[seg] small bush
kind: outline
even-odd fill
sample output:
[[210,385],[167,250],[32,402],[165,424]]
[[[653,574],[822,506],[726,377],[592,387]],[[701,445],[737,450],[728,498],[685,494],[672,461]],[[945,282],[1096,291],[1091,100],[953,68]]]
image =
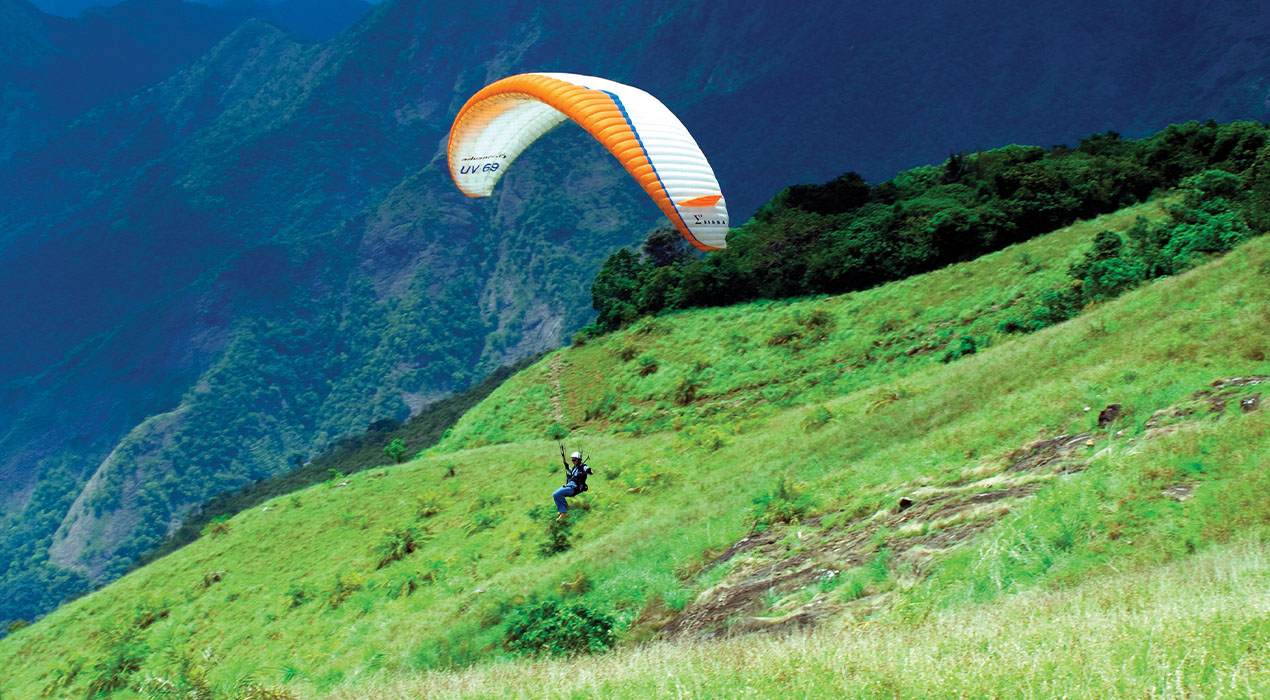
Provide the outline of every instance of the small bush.
[[718,426],[690,426],[680,431],[678,439],[690,448],[700,448],[712,452],[727,446],[732,442],[723,429]]
[[296,608],[312,600],[313,594],[305,584],[293,584],[291,588],[286,593],[284,599],[288,608]]
[[580,572],[570,580],[561,582],[559,587],[561,591],[562,595],[582,596],[591,590],[592,584],[585,572]]
[[653,467],[648,464],[644,464],[621,472],[622,481],[626,484],[628,493],[639,494],[645,493],[670,482],[670,476],[665,470]]
[[470,514],[469,521],[464,527],[465,534],[469,536],[491,529],[501,523],[504,518],[504,514],[500,511],[478,511]]
[[407,453],[407,449],[403,438],[398,437],[393,439],[383,450],[388,457],[395,463],[401,463],[405,461]]
[[265,686],[249,675],[240,676],[227,683],[212,683],[212,675],[222,658],[208,650],[200,652],[169,652],[172,658],[169,671],[161,676],[151,675],[133,688],[150,700],[300,700],[297,696],[286,690]]
[[331,609],[338,609],[354,593],[363,588],[364,578],[360,573],[350,572],[336,575],[332,586],[328,593],[328,604]]
[[382,538],[374,548],[379,557],[377,569],[382,568],[393,562],[398,561],[417,550],[419,545],[433,536],[429,532],[410,526],[400,528],[384,529]]
[[676,404],[680,406],[685,406],[696,400],[697,396],[697,391],[700,385],[699,379],[694,376],[683,377],[675,391],[674,399]]
[[202,529],[201,533],[203,537],[219,537],[230,533],[229,515],[222,515],[214,518],[206,525]]
[[776,347],[789,344],[801,337],[801,332],[796,328],[792,326],[783,326],[766,339],[765,345],[769,347]]
[[872,414],[896,402],[908,397],[908,391],[901,386],[896,387],[885,391],[876,399],[870,402],[866,408],[866,414]]
[[813,342],[821,342],[827,339],[835,324],[835,318],[827,311],[823,309],[816,309],[808,313],[796,311],[794,315],[794,321],[808,331],[806,335],[799,333],[800,339]]
[[833,419],[833,415],[825,405],[817,405],[808,416],[803,419],[802,426],[804,432],[811,432],[819,429],[826,425]]
[[824,592],[837,591],[837,596],[840,600],[849,601],[884,591],[892,585],[889,568],[890,551],[882,547],[875,556],[866,563],[847,572],[841,572],[832,580],[821,582],[820,589]]
[[392,574],[389,579],[376,586],[385,590],[390,598],[396,599],[402,597],[407,597],[420,588],[427,580],[423,579],[418,573],[409,571],[399,571]]
[[682,378],[674,394],[675,403],[683,407],[697,400],[697,391],[706,384],[712,375],[709,363],[698,361],[692,371]]
[[612,647],[616,640],[613,617],[591,610],[580,604],[564,605],[554,600],[548,599],[532,605],[517,607],[509,616],[509,623],[504,638],[504,645],[511,652],[528,655],[563,655],[599,652]]
[[427,519],[433,517],[441,511],[442,501],[441,497],[437,494],[432,492],[427,492],[416,497],[415,513],[417,518],[421,519]]
[[569,509],[570,514],[565,520],[557,521],[557,513],[550,507],[543,505],[534,508],[527,513],[532,520],[545,524],[547,539],[538,546],[538,554],[545,558],[568,550],[573,546],[569,539],[569,535],[573,527],[586,512],[580,508]]
[[970,336],[963,336],[960,341],[955,347],[951,345],[947,351],[941,359],[941,362],[946,364],[962,357],[976,353],[978,349],[978,344],[974,337]]
[[642,377],[646,377],[657,372],[659,368],[659,362],[653,355],[645,355],[640,358],[638,362],[639,368],[638,374]]
[[753,505],[750,512],[752,521],[752,530],[762,530],[774,524],[791,522],[801,519],[814,507],[815,501],[806,484],[795,484],[787,477],[781,477],[773,491],[767,492],[753,499]]
[[101,648],[91,669],[93,675],[88,684],[89,697],[107,696],[129,685],[131,676],[140,670],[142,662],[149,656],[151,650],[145,642],[142,632],[156,620],[167,615],[167,611],[157,614],[147,608],[138,607],[132,619],[117,619],[100,632]]
[[418,575],[420,582],[435,583],[443,578],[450,567],[450,562],[437,557],[433,557],[425,561]]
[[206,590],[216,583],[221,582],[226,571],[220,570],[218,571],[209,571],[204,573],[200,587],[201,589]]
[[49,673],[50,680],[41,691],[41,697],[66,697],[65,690],[72,686],[79,674],[83,669],[85,663],[83,659],[62,662]]
[[586,408],[584,415],[584,420],[592,420],[605,418],[613,412],[617,406],[617,396],[612,392],[606,392],[600,399]]
[[546,437],[551,440],[556,441],[565,440],[569,435],[569,431],[567,427],[558,422],[554,422],[547,428]]

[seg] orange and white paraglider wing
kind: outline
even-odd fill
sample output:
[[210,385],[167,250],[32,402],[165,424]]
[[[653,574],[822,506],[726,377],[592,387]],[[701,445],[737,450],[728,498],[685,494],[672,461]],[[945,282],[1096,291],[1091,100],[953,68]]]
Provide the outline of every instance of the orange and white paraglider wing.
[[694,139],[669,109],[648,93],[626,85],[594,77],[554,73],[530,73],[508,77],[485,87],[468,100],[457,116],[450,132],[448,154],[450,172],[458,188],[470,197],[488,196],[511,162],[533,142],[566,119],[572,119],[609,150],[645,190],[676,228],[697,248],[707,250],[725,248],[728,229],[726,203],[712,169]]

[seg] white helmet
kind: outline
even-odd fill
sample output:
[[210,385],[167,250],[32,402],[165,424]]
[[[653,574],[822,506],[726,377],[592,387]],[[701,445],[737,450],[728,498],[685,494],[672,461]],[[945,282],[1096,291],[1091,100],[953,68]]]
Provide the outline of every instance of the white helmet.
[[573,458],[581,459],[583,455],[579,452],[575,451],[571,456]]

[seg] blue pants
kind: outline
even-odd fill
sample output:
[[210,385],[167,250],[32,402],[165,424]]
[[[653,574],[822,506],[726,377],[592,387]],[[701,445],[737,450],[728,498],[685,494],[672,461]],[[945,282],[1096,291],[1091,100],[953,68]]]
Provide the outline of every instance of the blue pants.
[[577,487],[570,483],[558,489],[552,494],[559,513],[563,513],[567,511],[566,497],[576,496],[578,492]]

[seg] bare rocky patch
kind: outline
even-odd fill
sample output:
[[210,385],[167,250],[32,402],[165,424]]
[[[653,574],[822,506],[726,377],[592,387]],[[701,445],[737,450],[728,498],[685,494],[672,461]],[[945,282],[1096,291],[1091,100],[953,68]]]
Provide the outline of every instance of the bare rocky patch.
[[[700,639],[758,632],[785,632],[815,626],[825,619],[847,614],[865,618],[887,605],[891,595],[883,585],[842,592],[824,584],[869,564],[882,554],[889,579],[914,581],[925,575],[939,554],[964,544],[992,527],[1017,506],[1053,480],[1082,472],[1100,437],[1088,432],[1053,436],[1021,446],[993,464],[967,465],[951,481],[880,496],[879,502],[895,504],[826,528],[825,523],[843,519],[843,511],[831,512],[746,536],[703,566],[695,578],[728,563],[733,569],[718,583],[705,590],[665,624],[660,633],[670,639]],[[1144,423],[1143,441],[1167,434],[1235,404],[1245,413],[1259,409],[1260,394],[1249,389],[1270,381],[1268,376],[1221,379],[1177,404],[1156,412]],[[1181,502],[1191,499],[1196,486],[1181,483],[1160,495]],[[1120,404],[1111,404],[1099,414],[1099,426],[1108,426],[1123,415]]]

